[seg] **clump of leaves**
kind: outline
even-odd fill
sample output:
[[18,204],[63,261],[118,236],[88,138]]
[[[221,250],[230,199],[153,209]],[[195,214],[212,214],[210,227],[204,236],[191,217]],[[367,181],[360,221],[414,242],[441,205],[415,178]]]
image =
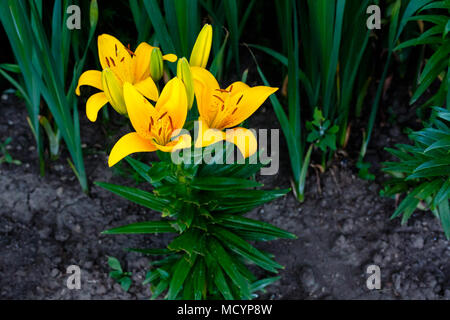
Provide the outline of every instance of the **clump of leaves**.
[[416,209],[423,207],[432,211],[435,216],[440,220],[447,239],[450,239],[450,211],[449,207],[450,189],[450,129],[449,125],[450,117],[450,111],[442,108],[434,108],[434,114],[426,128],[409,135],[415,145],[408,145],[402,144],[396,145],[396,149],[387,148],[388,151],[398,158],[399,162],[385,162],[383,170],[394,176],[386,184],[384,194],[388,196],[399,194],[407,194],[401,202],[392,216],[394,218],[402,215],[402,223],[406,223]]
[[130,272],[124,272],[118,259],[114,257],[110,256],[109,258],[108,256],[108,264],[112,271],[110,271],[109,276],[120,284],[123,290],[128,291],[132,283],[132,281],[131,277],[132,273]]
[[7,149],[7,145],[8,145],[11,143],[12,139],[11,137],[7,137],[4,142],[0,142],[0,164],[5,163],[13,164],[17,165],[21,165],[21,161],[14,159],[13,158],[10,154]]
[[324,118],[322,111],[316,107],[314,111],[313,117],[313,121],[308,121],[306,124],[306,128],[308,129],[309,133],[307,137],[307,141],[314,144],[321,149],[322,152],[326,152],[328,149],[332,151],[336,151],[336,135],[339,130],[339,126],[335,125],[331,125],[331,121]]
[[411,104],[417,101],[436,79],[440,79],[440,85],[439,89],[423,106],[428,106],[450,104],[450,74],[449,70],[450,48],[450,22],[449,18],[450,8],[450,0],[440,1],[432,1],[428,0],[421,3],[426,4],[419,9],[414,16],[410,17],[407,21],[422,21],[427,23],[429,27],[417,37],[404,42],[398,45],[394,50],[399,50],[413,46],[424,45],[428,46],[433,52],[431,56],[426,62],[424,67],[418,79],[418,84],[412,97],[410,102]]
[[144,282],[149,285],[152,293],[151,299],[155,299],[164,293],[166,299],[250,299],[279,277],[270,276],[259,280],[246,266],[250,264],[258,266],[271,273],[276,273],[284,267],[274,261],[273,255],[256,248],[248,242],[273,240],[279,238],[293,239],[297,237],[268,223],[244,217],[245,213],[263,204],[286,194],[290,190],[260,190],[261,184],[251,178],[266,164],[256,163],[249,159],[244,163],[225,164],[230,153],[224,150],[220,152],[216,151],[213,160],[208,163],[198,163],[192,151],[190,161],[179,164],[173,163],[168,154],[159,153],[161,160],[148,165],[129,157],[125,158],[135,171],[154,187],[153,193],[141,189],[104,183],[96,184],[116,194],[145,207],[162,213],[162,219],[136,223],[107,230],[103,234],[149,234],[172,233],[177,236],[164,248],[148,248],[128,249],[143,254],[163,257],[153,262]]

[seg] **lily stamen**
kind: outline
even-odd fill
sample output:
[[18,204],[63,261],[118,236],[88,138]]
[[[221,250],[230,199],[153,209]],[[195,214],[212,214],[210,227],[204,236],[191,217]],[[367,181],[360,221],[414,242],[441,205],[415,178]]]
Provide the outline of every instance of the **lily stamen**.
[[108,67],[110,67],[110,63],[108,59],[108,57],[105,57]]
[[238,100],[236,104],[237,105],[238,105],[243,97],[243,95],[241,95],[241,96]]
[[224,100],[220,97],[216,95],[212,95],[218,99],[223,103],[224,103]]
[[116,65],[114,60],[111,56],[110,59],[114,67],[116,66]]
[[129,46],[125,48],[129,54],[133,57],[133,56],[137,56],[136,55],[130,48],[130,44],[127,45]]
[[167,113],[167,111],[161,115],[158,119],[158,121],[162,119]]

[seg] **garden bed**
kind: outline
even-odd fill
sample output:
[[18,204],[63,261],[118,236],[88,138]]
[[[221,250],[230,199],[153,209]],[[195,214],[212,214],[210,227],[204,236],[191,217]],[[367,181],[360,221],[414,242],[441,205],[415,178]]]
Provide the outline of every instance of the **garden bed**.
[[[1,99],[0,138],[13,137],[9,153],[23,165],[0,164],[0,299],[147,299],[150,295],[148,287],[142,284],[150,258],[123,251],[125,247],[159,247],[170,239],[166,236],[106,236],[99,233],[107,228],[145,220],[158,214],[145,210],[93,185],[89,196],[83,194],[66,161],[65,150],[58,161],[52,162],[45,177],[39,177],[35,159],[34,140],[27,124],[25,105],[13,95],[4,95]],[[299,239],[268,242],[257,246],[275,254],[278,262],[285,266],[280,281],[269,287],[262,298],[279,299],[450,299],[450,246],[437,220],[430,213],[416,212],[406,226],[400,226],[400,219],[388,220],[395,208],[395,200],[379,197],[380,185],[359,179],[352,158],[339,153],[339,158],[335,159],[326,174],[317,175],[311,168],[308,178],[306,200],[302,205],[290,194],[251,212],[250,217],[261,219],[296,234]],[[107,166],[105,145],[113,143],[120,134],[107,138],[99,123],[89,123],[83,114],[81,124],[82,140],[84,144],[86,170],[91,182],[100,181],[122,183],[124,177],[118,177]],[[388,126],[378,128],[367,156],[377,162],[389,156],[382,151],[383,147],[406,139],[399,128]],[[273,176],[256,176],[267,188],[285,188],[290,186],[289,162],[282,135],[280,172]],[[108,276],[107,255],[116,256],[133,275],[133,284],[127,293]],[[249,122],[255,128],[272,128],[278,126],[270,105],[266,103]],[[381,269],[381,290],[368,290],[366,286],[366,266],[376,263]],[[66,268],[71,264],[80,265],[81,273],[81,290],[68,290]]]

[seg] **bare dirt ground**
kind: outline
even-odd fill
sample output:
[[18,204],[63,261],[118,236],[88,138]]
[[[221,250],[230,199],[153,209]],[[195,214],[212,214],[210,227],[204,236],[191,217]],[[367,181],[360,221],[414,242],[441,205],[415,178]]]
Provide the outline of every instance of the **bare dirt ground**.
[[[13,139],[9,151],[14,158],[22,162],[21,166],[0,164],[0,299],[145,299],[150,297],[149,288],[141,284],[151,258],[123,251],[127,247],[158,247],[169,240],[164,236],[104,236],[99,232],[111,227],[158,217],[157,213],[142,209],[93,185],[89,196],[82,193],[76,180],[66,163],[67,153],[51,164],[45,177],[38,176],[33,139],[27,124],[25,107],[16,97],[3,95],[0,105],[0,142],[10,135]],[[268,288],[261,298],[274,299],[450,299],[450,243],[446,241],[438,221],[428,212],[416,212],[406,226],[400,226],[400,219],[388,220],[395,208],[395,200],[379,197],[380,184],[359,179],[353,162],[345,156],[334,160],[327,173],[316,176],[314,170],[309,171],[306,201],[300,205],[291,194],[254,210],[249,216],[267,221],[298,235],[297,240],[282,240],[259,244],[264,249],[275,254],[276,260],[286,267],[280,274],[281,280]],[[82,139],[85,144],[86,171],[91,182],[98,181],[122,183],[123,179],[107,167],[104,145],[115,141],[102,132],[100,124],[91,124],[82,117]],[[118,257],[127,271],[133,272],[133,284],[127,293],[108,276],[107,255]],[[288,188],[290,172],[286,149],[282,144],[280,172],[274,176],[257,176],[269,188]],[[387,160],[380,147],[392,144],[391,138],[403,135],[398,129],[386,127],[379,130],[368,156],[376,161]],[[269,105],[258,110],[252,123],[255,127],[270,128],[278,127]],[[373,263],[381,268],[381,290],[369,290],[366,286],[366,267]],[[80,290],[68,290],[66,268],[74,263],[82,269]]]

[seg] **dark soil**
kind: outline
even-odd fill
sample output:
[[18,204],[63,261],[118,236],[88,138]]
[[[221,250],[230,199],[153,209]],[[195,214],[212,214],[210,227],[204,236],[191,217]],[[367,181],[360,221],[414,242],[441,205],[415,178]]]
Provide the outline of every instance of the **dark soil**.
[[[89,196],[82,193],[77,181],[66,162],[67,154],[63,152],[61,159],[52,163],[44,177],[39,177],[33,139],[27,124],[25,107],[16,97],[3,95],[0,105],[0,142],[10,135],[13,139],[8,152],[23,163],[19,166],[4,163],[0,167],[0,299],[147,299],[150,295],[148,287],[142,284],[150,259],[135,253],[127,253],[123,249],[129,247],[162,247],[169,239],[164,236],[104,236],[99,232],[111,227],[160,217],[157,213],[140,208],[93,185]],[[428,212],[416,212],[406,226],[400,226],[400,220],[388,219],[395,209],[395,200],[379,197],[380,184],[359,179],[353,161],[341,152],[325,174],[317,174],[311,168],[308,179],[306,201],[300,205],[291,194],[251,212],[249,216],[267,221],[298,235],[296,240],[282,240],[259,244],[259,247],[275,254],[277,261],[286,267],[280,274],[281,280],[268,288],[261,298],[278,299],[450,299],[450,243],[446,241],[438,221]],[[82,116],[82,130],[87,172],[90,181],[103,181],[123,184],[124,179],[107,167],[105,145],[110,145],[120,134],[108,138],[99,123],[91,124]],[[398,127],[379,125],[368,155],[374,163],[385,160],[389,157],[381,148],[396,142],[408,140]],[[277,175],[257,177],[269,188],[285,188],[290,186],[290,170],[284,139],[280,133],[282,141],[280,170]],[[127,293],[108,276],[107,255],[118,257],[126,270],[133,273],[133,285]],[[251,123],[256,128],[277,128],[278,124],[269,105],[257,112]],[[369,290],[366,286],[366,267],[374,263],[381,268],[381,290]],[[74,264],[81,267],[81,290],[69,290],[66,285],[67,278],[66,267]],[[384,179],[380,172],[377,180]]]

